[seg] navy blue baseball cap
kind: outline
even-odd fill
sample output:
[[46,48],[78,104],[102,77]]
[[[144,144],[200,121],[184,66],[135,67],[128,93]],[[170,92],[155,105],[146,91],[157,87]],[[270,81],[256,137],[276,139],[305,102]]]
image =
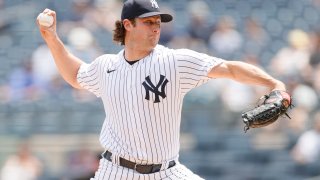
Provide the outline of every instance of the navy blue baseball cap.
[[121,18],[122,22],[125,19],[130,19],[148,17],[158,15],[160,15],[161,19],[161,22],[169,22],[173,19],[172,15],[164,13],[161,13],[157,2],[155,1],[157,0],[127,0],[124,4],[122,9]]

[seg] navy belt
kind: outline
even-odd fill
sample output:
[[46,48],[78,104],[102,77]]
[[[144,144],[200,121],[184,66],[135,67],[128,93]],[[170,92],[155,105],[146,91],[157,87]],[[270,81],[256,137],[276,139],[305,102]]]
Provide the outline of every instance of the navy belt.
[[[120,166],[135,170],[136,171],[142,174],[147,174],[159,172],[161,170],[162,164],[154,164],[146,165],[138,164],[122,158],[120,156],[119,158],[120,164],[119,164]],[[111,159],[112,153],[108,151],[106,151],[102,154],[103,158],[104,158],[111,162],[113,161]],[[169,162],[169,164],[168,169],[176,165],[176,162],[173,160]]]

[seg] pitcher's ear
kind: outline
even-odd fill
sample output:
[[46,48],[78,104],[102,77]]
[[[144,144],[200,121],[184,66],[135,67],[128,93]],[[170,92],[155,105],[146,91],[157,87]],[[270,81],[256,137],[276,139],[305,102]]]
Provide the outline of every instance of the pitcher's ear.
[[134,27],[134,26],[130,20],[126,19],[125,18],[122,22],[122,24],[126,30],[130,31],[131,28]]

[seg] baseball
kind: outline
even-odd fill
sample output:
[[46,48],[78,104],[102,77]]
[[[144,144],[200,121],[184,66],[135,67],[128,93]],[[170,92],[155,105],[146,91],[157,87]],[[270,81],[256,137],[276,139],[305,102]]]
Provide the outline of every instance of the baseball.
[[40,25],[48,27],[52,26],[54,20],[52,16],[42,13],[40,13],[38,17],[38,21]]

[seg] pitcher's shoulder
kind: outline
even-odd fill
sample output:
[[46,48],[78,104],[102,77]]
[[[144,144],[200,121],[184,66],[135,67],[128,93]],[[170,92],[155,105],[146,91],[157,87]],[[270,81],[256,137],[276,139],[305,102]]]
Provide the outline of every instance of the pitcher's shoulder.
[[154,49],[155,52],[159,54],[169,54],[174,52],[174,49],[169,48],[162,45],[157,45]]
[[100,55],[100,56],[96,58],[96,60],[103,61],[108,61],[115,62],[119,61],[119,58],[117,54],[102,54],[104,55]]

